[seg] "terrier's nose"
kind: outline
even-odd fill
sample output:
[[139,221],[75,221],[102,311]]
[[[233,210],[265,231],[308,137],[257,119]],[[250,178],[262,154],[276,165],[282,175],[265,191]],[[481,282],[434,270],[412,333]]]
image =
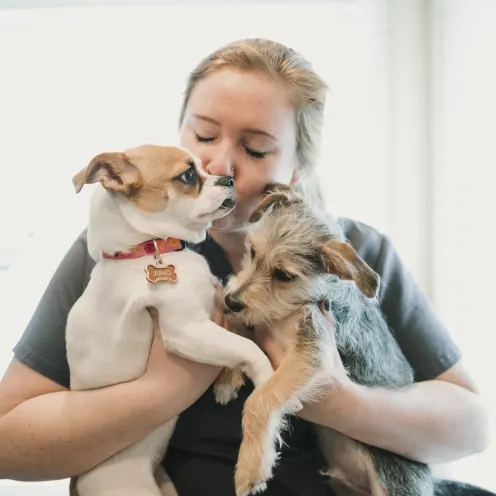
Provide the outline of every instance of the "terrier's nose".
[[225,302],[228,309],[235,313],[241,312],[245,307],[243,303],[238,300],[233,300],[229,294],[225,296]]
[[230,176],[223,176],[219,178],[216,183],[217,186],[223,186],[231,188],[234,188],[234,181],[232,177]]

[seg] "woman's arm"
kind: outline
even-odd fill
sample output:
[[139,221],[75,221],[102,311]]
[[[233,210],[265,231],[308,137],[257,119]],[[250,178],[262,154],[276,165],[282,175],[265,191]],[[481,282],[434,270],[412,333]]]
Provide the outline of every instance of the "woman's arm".
[[487,413],[468,374],[462,365],[458,363],[434,380],[416,383],[410,387],[398,390],[366,387],[355,384],[345,379],[318,402],[306,406],[300,414],[302,418],[332,428],[364,443],[397,453],[411,459],[426,463],[434,463],[451,461],[484,450],[489,442]]
[[[147,370],[141,378],[127,383],[91,391],[68,391],[70,374],[66,356],[65,327],[69,311],[85,289],[94,263],[88,256],[85,232],[75,242],[52,277],[28,326],[14,351],[16,356],[0,384],[0,477],[24,480],[40,480],[64,478],[81,474],[122,449],[142,438],[162,423],[174,417],[190,405],[210,386],[219,372],[218,368],[194,363],[166,353],[162,341],[156,316],[153,317],[154,337]],[[222,311],[214,316],[215,322],[221,322]]]
[[67,478],[83,473],[105,459],[142,438],[161,424],[177,415],[195,401],[213,382],[219,371],[216,367],[197,364],[166,353],[163,346],[158,326],[155,326],[155,335],[147,371],[141,378],[131,382],[91,391],[69,391],[14,359],[0,384],[0,479],[5,478],[29,481]]
[[488,443],[488,422],[487,413],[470,376],[461,364],[461,354],[445,326],[441,323],[424,294],[413,279],[389,239],[368,226],[348,220],[347,235],[353,247],[380,276],[382,280],[380,298],[381,309],[399,345],[415,372],[416,382],[413,386],[399,390],[362,387],[345,380],[323,399],[321,403],[310,406],[303,414],[315,422],[332,427],[350,436],[368,444],[374,445],[419,461],[430,463],[453,460],[485,449]]
[[[353,383],[347,375],[336,347],[334,347],[336,368],[332,386],[318,401],[306,404],[298,416],[311,422],[332,428],[358,441],[396,453],[413,460],[430,464],[452,461],[485,450],[489,442],[488,414],[472,380],[460,361],[435,379],[416,383],[409,387],[399,389],[373,388]],[[257,341],[267,353],[276,369],[286,354],[265,331],[257,331]],[[322,308],[329,322],[330,332],[334,337],[334,326],[332,316]]]

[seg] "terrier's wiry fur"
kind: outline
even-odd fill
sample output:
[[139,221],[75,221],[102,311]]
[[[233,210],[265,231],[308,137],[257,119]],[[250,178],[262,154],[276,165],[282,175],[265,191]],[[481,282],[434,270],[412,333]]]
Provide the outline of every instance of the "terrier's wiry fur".
[[[332,387],[336,360],[332,348],[336,345],[345,368],[353,382],[372,387],[400,388],[413,384],[413,372],[382,316],[377,300],[379,277],[358,255],[346,241],[339,221],[311,208],[287,186],[275,185],[269,188],[251,219],[254,224],[247,237],[247,252],[241,272],[231,279],[227,287],[226,304],[234,317],[246,326],[267,325],[272,335],[288,353],[267,383],[255,389],[246,402],[243,415],[243,436],[235,477],[237,495],[243,495],[263,490],[277,459],[276,445],[284,416],[299,410],[300,402],[315,399],[322,391],[322,387]],[[427,466],[386,451],[357,442],[329,428],[316,426],[319,442],[328,464],[327,473],[331,487],[338,496],[362,495],[383,496],[428,496],[433,494],[432,478]],[[218,400],[224,403],[236,395],[236,390],[242,383],[240,372],[230,371],[222,373],[215,387]],[[328,301],[335,321],[335,338],[319,306]]]

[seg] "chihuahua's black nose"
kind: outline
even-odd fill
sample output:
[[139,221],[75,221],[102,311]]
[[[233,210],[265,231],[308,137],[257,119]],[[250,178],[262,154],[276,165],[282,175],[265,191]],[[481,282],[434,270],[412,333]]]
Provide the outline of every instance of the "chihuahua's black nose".
[[234,179],[230,176],[223,176],[219,178],[216,183],[217,186],[223,186],[231,188],[234,188]]
[[245,307],[243,303],[242,303],[238,300],[232,299],[230,295],[228,293],[225,298],[225,302],[228,309],[235,313],[241,312],[244,308]]

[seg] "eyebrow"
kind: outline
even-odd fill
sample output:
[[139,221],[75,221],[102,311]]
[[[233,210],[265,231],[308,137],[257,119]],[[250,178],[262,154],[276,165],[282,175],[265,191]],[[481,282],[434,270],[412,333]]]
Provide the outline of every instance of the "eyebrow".
[[[269,138],[277,142],[277,138],[273,135],[265,131],[257,129],[247,128],[242,130],[242,131],[246,133],[264,136]],[[215,125],[220,126],[220,122],[212,118],[199,114],[193,114],[193,117],[197,119],[206,121]]]

